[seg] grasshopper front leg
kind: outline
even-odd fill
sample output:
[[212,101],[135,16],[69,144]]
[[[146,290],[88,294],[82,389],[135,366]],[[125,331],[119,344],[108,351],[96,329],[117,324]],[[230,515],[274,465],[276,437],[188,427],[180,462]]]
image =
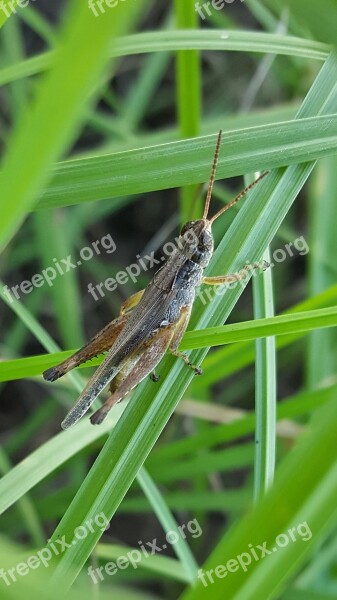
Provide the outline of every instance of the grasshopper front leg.
[[236,273],[227,274],[227,275],[220,276],[202,277],[202,283],[208,285],[215,285],[228,284],[232,283],[236,281],[240,281],[246,277],[250,271],[255,269],[266,270],[270,266],[265,260],[261,263],[254,263],[246,266],[242,269]]

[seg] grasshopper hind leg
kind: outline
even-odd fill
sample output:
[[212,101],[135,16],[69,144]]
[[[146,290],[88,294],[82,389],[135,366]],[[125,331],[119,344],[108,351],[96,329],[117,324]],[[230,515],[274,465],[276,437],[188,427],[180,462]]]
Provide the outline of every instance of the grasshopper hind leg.
[[111,322],[93,337],[86,345],[64,361],[53,367],[44,371],[43,375],[44,379],[51,382],[55,381],[67,373],[74,368],[84,363],[102,353],[108,351],[116,338],[123,329],[130,314],[123,314]]
[[148,375],[153,371],[167,350],[173,337],[175,324],[159,330],[136,352],[124,366],[123,370],[116,376],[112,383],[112,388],[113,392],[106,401],[103,406],[90,417],[91,424],[100,424],[114,405],[120,401]]
[[170,351],[173,356],[180,358],[184,361],[186,365],[192,369],[196,375],[201,375],[203,370],[199,367],[191,363],[188,356],[184,353],[177,350],[178,347],[187,327],[190,318],[191,310],[192,306],[187,306],[182,309],[180,318],[176,326],[176,330],[171,342],[170,347]]
[[110,409],[121,400],[148,375],[152,373],[157,365],[168,349],[176,356],[182,357],[195,371],[201,374],[201,370],[197,367],[190,364],[188,357],[177,351],[177,348],[180,342],[188,324],[191,312],[191,306],[182,309],[181,314],[178,321],[158,330],[130,359],[124,366],[123,371],[120,372],[112,382],[112,393],[102,407],[91,416],[90,420],[92,424],[98,424],[102,423]]
[[74,368],[90,360],[100,354],[108,351],[111,347],[117,336],[121,333],[130,314],[133,309],[139,302],[145,290],[141,290],[131,296],[122,304],[119,317],[112,321],[101,330],[82,348],[60,364],[46,370],[43,374],[44,379],[51,382],[55,381],[67,373]]

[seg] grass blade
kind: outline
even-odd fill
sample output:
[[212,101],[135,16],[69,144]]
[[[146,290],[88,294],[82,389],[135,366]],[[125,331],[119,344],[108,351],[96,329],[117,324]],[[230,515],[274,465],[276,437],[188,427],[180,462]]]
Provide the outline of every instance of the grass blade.
[[[255,447],[254,490],[254,497],[256,502],[263,496],[273,483],[275,466],[276,440],[276,352],[275,337],[269,336],[265,338],[257,340],[256,344],[255,391],[256,420]],[[254,315],[256,319],[267,318],[273,318],[274,312],[274,304],[271,269],[268,270],[253,280],[253,288]],[[269,247],[264,253],[263,260],[270,264],[271,260]]]
[[[251,31],[217,30],[206,29],[202,30],[187,30],[171,32],[147,32],[126,36],[118,41],[110,50],[110,56],[118,57],[144,53],[154,52],[188,50],[214,50],[252,52],[279,54],[323,61],[328,57],[331,47],[322,43],[297,37]],[[51,67],[55,60],[55,53],[50,51],[6,67],[0,70],[0,85],[5,84],[20,78],[38,74]]]
[[[97,82],[107,61],[107,50],[112,38],[124,31],[131,12],[130,6],[116,7],[115,11],[109,11],[99,19],[94,18],[86,5],[78,0],[74,1],[53,68],[41,86],[33,105],[20,122],[14,132],[2,165],[0,180],[3,197],[2,206],[2,218],[0,224],[0,243],[3,248],[20,225],[26,213],[36,201],[36,197],[48,180],[51,166],[67,149],[76,136],[82,123],[92,90]],[[20,177],[16,176],[18,163],[20,167]]]
[[[199,50],[178,50],[176,57],[176,76],[178,121],[180,126],[180,137],[184,139],[198,136],[200,132],[201,108],[201,60]],[[183,3],[179,0],[174,0],[174,4],[176,20],[176,26],[178,30],[197,29],[199,19],[195,7],[194,0],[186,0]],[[192,206],[193,199],[196,191],[195,186],[183,186],[180,191],[180,212],[181,224],[185,223],[188,219],[192,218],[191,214],[191,210],[200,210],[195,214],[201,214],[200,205],[196,206]]]
[[[301,334],[325,327],[337,326],[337,307],[332,307],[299,313],[293,313],[235,324],[220,326],[187,332],[180,345],[181,350],[188,350],[204,348],[226,344],[239,343],[279,335],[293,335],[297,337]],[[0,381],[9,381],[41,374],[43,370],[52,366],[63,360],[74,352],[74,350],[46,355],[43,355],[9,361],[3,361],[0,365]],[[81,365],[81,369],[99,365],[102,361],[101,357]]]

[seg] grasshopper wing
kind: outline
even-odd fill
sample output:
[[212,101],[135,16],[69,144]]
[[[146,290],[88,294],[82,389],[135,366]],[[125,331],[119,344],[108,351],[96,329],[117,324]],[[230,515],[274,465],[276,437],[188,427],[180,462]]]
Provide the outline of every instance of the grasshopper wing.
[[99,394],[111,380],[112,380],[122,367],[122,362],[118,366],[113,364],[109,353],[87,384],[80,396],[77,402],[64,419],[61,424],[63,429],[67,429],[76,423],[89,409]]
[[100,393],[120,371],[132,353],[140,347],[152,335],[155,330],[159,328],[164,316],[166,309],[171,302],[174,292],[168,292],[163,298],[163,291],[152,283],[146,289],[140,302],[130,315],[122,331],[117,337],[109,352],[100,366],[89,381],[80,396],[77,402],[67,415],[61,424],[62,428],[66,429],[73,425],[87,412],[94,401]]

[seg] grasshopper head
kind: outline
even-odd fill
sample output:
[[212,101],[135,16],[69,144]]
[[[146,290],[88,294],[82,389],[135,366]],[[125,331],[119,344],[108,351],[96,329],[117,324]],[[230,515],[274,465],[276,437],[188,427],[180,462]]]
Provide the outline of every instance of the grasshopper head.
[[196,221],[190,221],[185,224],[181,230],[180,237],[183,243],[183,249],[184,253],[189,259],[198,264],[203,268],[207,266],[212,256],[214,248],[214,242],[210,222],[206,219],[201,219]]

